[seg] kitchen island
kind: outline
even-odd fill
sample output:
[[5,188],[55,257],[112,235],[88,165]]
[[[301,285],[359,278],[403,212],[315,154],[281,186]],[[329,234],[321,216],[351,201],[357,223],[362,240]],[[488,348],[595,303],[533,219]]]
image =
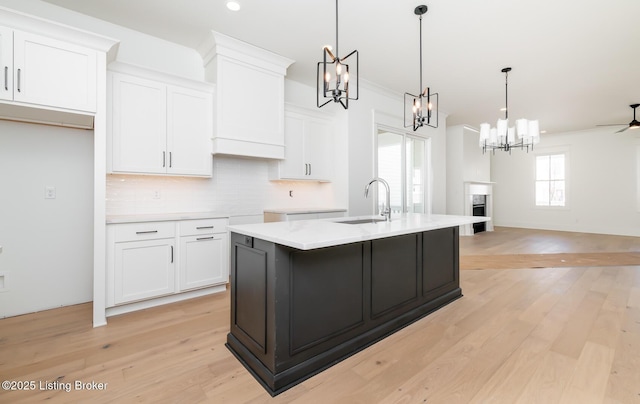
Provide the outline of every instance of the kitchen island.
[[231,323],[226,346],[272,395],[276,395],[454,300],[462,296],[459,284],[459,226],[489,220],[485,217],[409,214],[384,221],[378,216],[229,226],[231,255]]

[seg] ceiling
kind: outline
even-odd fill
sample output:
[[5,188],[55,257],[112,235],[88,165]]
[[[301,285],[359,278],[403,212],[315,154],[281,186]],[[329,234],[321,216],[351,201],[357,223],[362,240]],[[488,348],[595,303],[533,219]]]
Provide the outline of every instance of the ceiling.
[[[423,18],[423,83],[439,93],[440,110],[448,114],[447,125],[466,124],[477,127],[481,122],[492,122],[502,116],[505,96],[503,67],[512,67],[509,77],[509,113],[512,118],[539,119],[541,128],[549,134],[576,130],[591,129],[600,124],[630,123],[633,112],[629,105],[640,101],[640,1],[636,0],[483,0],[343,0],[339,5],[339,56],[344,56],[356,48],[359,52],[360,77],[399,93],[419,91],[419,19],[414,13],[415,6],[426,4],[430,9]],[[288,78],[315,86],[317,62],[321,60],[323,45],[335,45],[335,1],[328,0],[238,0],[242,7],[238,12],[228,11],[225,0],[43,0],[50,3],[196,49],[212,29],[295,60],[287,74]],[[612,133],[623,127],[611,127]]]

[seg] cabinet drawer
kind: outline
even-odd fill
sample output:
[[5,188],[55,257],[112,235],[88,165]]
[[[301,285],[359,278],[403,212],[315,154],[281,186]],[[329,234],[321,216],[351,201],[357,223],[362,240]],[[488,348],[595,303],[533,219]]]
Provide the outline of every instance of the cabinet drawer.
[[187,220],[179,221],[180,231],[180,236],[189,236],[193,235],[217,233],[225,232],[228,224],[228,219],[224,218],[220,218],[216,219],[209,219]]
[[169,238],[175,237],[175,222],[171,221],[164,221],[162,222],[128,223],[115,225],[115,242],[120,242]]

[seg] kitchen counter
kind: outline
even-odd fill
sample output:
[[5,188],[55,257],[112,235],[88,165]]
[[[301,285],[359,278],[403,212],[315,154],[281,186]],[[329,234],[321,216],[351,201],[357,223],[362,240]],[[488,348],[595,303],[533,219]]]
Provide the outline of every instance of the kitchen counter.
[[320,220],[307,220],[288,222],[265,223],[229,226],[230,231],[298,249],[307,250],[395,236],[449,227],[488,221],[489,217],[424,214],[405,214],[393,217],[391,222],[382,221],[374,223],[354,224],[340,223],[346,221],[371,218],[379,219],[381,216],[364,216],[339,218]]
[[264,213],[289,214],[297,214],[318,213],[343,212],[345,212],[348,210],[347,209],[339,208],[270,208],[268,209],[264,209]]
[[[459,280],[459,225],[490,220],[486,217],[409,214],[393,217],[391,222],[370,223],[372,216],[228,226],[231,233],[231,323],[226,345],[230,350],[271,395],[278,394],[462,296]],[[367,219],[368,223],[348,224],[340,222]]]
[[167,213],[145,214],[113,215],[108,215],[106,218],[106,224],[127,223],[153,222],[160,221],[172,221],[183,220],[202,219],[225,218],[229,218],[230,215],[213,212],[178,212],[176,213]]

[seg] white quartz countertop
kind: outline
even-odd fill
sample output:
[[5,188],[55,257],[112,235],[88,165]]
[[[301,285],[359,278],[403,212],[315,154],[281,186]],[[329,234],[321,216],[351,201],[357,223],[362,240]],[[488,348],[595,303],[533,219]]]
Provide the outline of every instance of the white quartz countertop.
[[110,215],[106,217],[106,224],[127,223],[145,222],[158,221],[167,221],[184,220],[201,219],[224,218],[228,218],[230,215],[212,212],[180,212],[176,213],[167,213],[145,214],[115,215]]
[[264,209],[265,213],[290,214],[296,214],[317,213],[342,212],[346,212],[348,209],[338,208],[324,208],[318,207],[320,208],[272,208]]
[[353,224],[339,223],[346,221],[371,218],[379,219],[381,216],[370,216],[348,217],[328,219],[265,223],[228,226],[229,231],[253,237],[298,249],[307,250],[408,234],[481,222],[489,221],[490,217],[423,214],[407,214],[394,216],[391,222],[382,221],[374,223]]

